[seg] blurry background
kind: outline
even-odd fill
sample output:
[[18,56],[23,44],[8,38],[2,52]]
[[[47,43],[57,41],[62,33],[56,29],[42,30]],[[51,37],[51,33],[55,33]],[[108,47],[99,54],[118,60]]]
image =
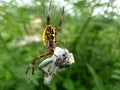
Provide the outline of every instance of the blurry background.
[[[46,53],[48,51],[44,47],[41,38],[42,33],[45,27],[46,22],[46,18],[49,4],[50,0],[0,0],[0,90],[120,90],[120,4],[120,0],[58,0],[52,0],[51,13],[51,23],[55,26],[57,26],[63,6],[65,6],[65,12],[61,31],[58,34],[59,40],[63,41],[67,47],[74,55],[76,63],[74,64],[68,69],[62,72],[59,72],[54,78],[49,85],[45,86],[43,83],[43,75],[39,76],[41,77],[32,76],[30,72],[30,76],[33,82],[32,84],[26,79],[25,75],[25,71],[28,66],[33,58],[39,55]],[[41,74],[37,67],[40,62],[46,58],[44,58],[36,62],[36,67],[35,72]],[[60,43],[58,46],[63,47]]]

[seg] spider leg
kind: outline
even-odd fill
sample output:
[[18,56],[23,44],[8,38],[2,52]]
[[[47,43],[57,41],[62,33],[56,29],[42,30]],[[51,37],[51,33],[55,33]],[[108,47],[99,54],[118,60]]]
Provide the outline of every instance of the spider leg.
[[60,40],[57,40],[57,42],[59,42],[63,45],[64,49],[66,46],[64,42]]
[[64,11],[64,6],[62,12],[59,23],[57,30],[58,32],[60,30],[62,23]]
[[27,69],[25,73],[26,73],[27,76],[29,70],[30,70],[31,67],[32,69],[32,75],[35,75],[34,71],[34,67],[35,63],[37,60],[46,56],[51,55],[51,53],[49,51],[48,53],[41,55],[33,59],[31,63]]
[[47,25],[50,25],[50,13],[51,1],[50,2],[49,9],[48,10],[47,21]]
[[63,41],[59,40],[56,41],[59,42],[63,45],[65,45]]

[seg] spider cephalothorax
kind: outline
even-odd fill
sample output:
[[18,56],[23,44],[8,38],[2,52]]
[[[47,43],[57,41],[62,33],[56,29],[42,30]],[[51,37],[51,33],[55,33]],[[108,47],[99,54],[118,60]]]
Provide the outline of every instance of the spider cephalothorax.
[[39,56],[33,59],[31,63],[27,69],[26,72],[27,75],[29,73],[27,72],[31,69],[29,68],[32,68],[32,73],[34,76],[34,66],[36,61],[43,57],[50,55],[50,56],[54,55],[54,51],[56,47],[56,42],[60,41],[58,40],[57,39],[57,32],[60,30],[62,22],[64,11],[64,6],[63,8],[59,23],[58,27],[55,27],[51,25],[50,20],[50,11],[51,3],[50,3],[48,12],[47,21],[46,28],[44,29],[43,36],[43,38],[42,36],[45,48],[49,51],[47,53]]

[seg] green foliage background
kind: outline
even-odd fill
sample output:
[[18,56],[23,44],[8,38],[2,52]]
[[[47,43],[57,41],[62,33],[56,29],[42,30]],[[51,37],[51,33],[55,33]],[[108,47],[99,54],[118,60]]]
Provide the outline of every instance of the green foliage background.
[[[114,3],[117,0],[108,0],[110,1],[105,3],[101,3],[100,4],[101,0],[64,0],[68,3],[65,7],[65,12],[64,18],[61,31],[58,34],[58,38],[63,41],[67,47],[74,55],[76,64],[74,64],[68,69],[64,71],[57,74],[48,86],[44,85],[43,82],[43,74],[39,77],[34,76],[30,75],[33,81],[33,85],[28,81],[25,76],[25,71],[27,67],[30,63],[33,58],[37,56],[46,52],[46,51],[41,40],[41,36],[43,31],[45,27],[46,18],[48,5],[49,5],[49,1],[45,0],[31,0],[32,5],[19,5],[18,0],[11,0],[8,3],[4,1],[0,1],[0,90],[120,90],[120,32],[119,28],[120,24],[120,16],[118,10],[120,10],[119,7],[115,6]],[[59,19],[60,15],[61,7],[55,3],[58,0],[52,0],[51,17],[51,23],[56,26],[57,26]],[[40,42],[31,41],[30,39],[26,40],[26,44],[22,45],[19,42],[23,40],[25,36],[31,36],[34,35],[40,35]],[[93,15],[94,10],[101,7],[102,9],[101,14]],[[37,69],[37,65],[45,58],[37,62],[36,67],[36,73],[41,73]],[[70,9],[66,9],[68,4],[70,4],[73,6]],[[36,23],[31,23],[36,19],[40,21],[42,22]],[[60,43],[58,46],[63,47]],[[72,11],[72,14],[67,12]],[[104,11],[104,6],[106,8]]]

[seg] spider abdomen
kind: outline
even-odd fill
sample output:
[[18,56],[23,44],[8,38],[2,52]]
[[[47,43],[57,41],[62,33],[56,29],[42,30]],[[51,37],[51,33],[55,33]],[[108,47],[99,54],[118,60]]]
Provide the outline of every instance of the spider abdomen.
[[45,29],[43,33],[43,37],[42,38],[45,46],[52,46],[48,44],[52,43],[55,44],[56,42],[56,31],[55,27],[54,27],[50,25],[48,25]]

